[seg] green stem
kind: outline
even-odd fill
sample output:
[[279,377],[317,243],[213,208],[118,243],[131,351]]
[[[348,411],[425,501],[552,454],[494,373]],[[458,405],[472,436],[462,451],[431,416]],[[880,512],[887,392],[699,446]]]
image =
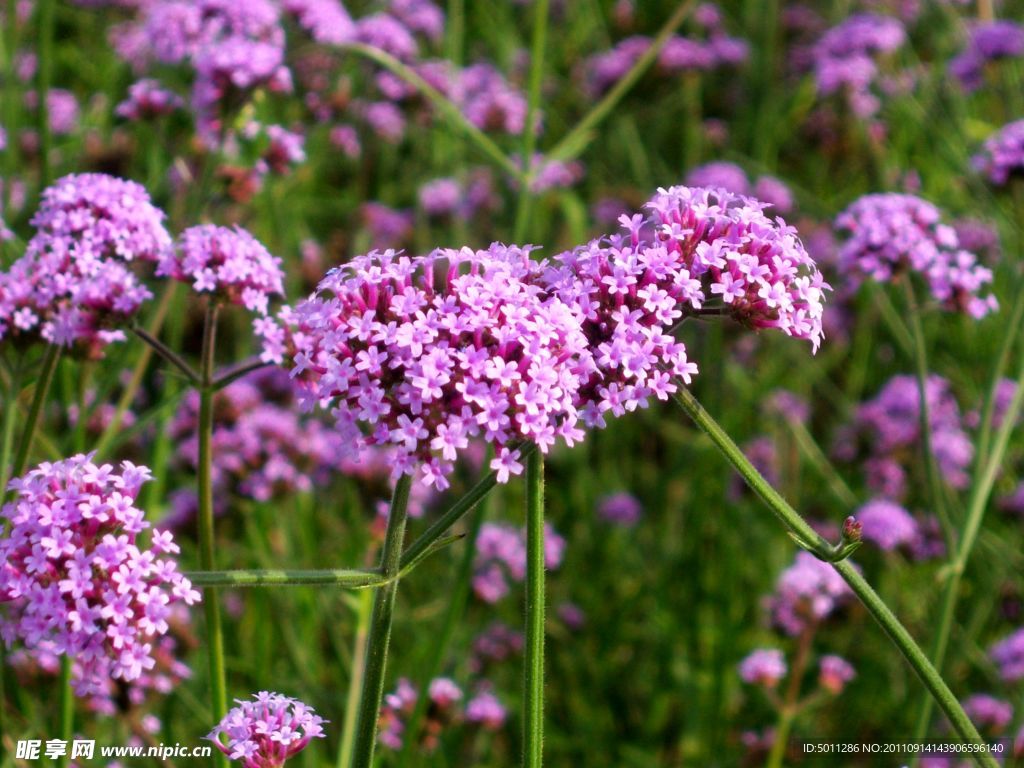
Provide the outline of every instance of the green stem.
[[389,512],[384,544],[381,557],[380,570],[382,576],[393,580],[376,591],[365,657],[365,675],[360,700],[354,750],[350,768],[371,768],[376,744],[377,726],[383,693],[386,664],[391,632],[393,614],[402,560],[402,546],[406,526],[408,502],[412,479],[410,475],[403,474],[396,483]]
[[[481,479],[470,491],[461,498],[405,550],[402,560],[403,569],[422,556],[428,550],[435,545],[448,530],[483,499],[497,485],[497,473],[493,471]],[[511,448],[519,450],[521,458],[528,458],[536,449],[535,443],[525,443]]]
[[3,407],[3,413],[2,436],[0,436],[0,500],[5,495],[8,482],[10,478],[10,462],[13,449],[15,426],[17,419],[18,403],[21,387],[21,368],[23,360],[19,359],[12,373],[4,400]]
[[[454,584],[450,594],[441,630],[435,637],[428,659],[418,680],[418,691],[427,691],[431,682],[440,672],[446,651],[449,647],[457,625],[463,614],[469,595],[476,553],[476,544],[488,506],[480,503],[474,511],[465,541],[463,556],[459,564]],[[415,706],[406,726],[406,734],[418,734],[430,702],[429,696],[422,695],[417,697]],[[413,758],[414,750],[417,746],[415,738],[405,738],[398,763],[401,768],[405,768]]]
[[533,197],[532,188],[532,175],[533,157],[536,145],[536,120],[539,110],[549,12],[549,0],[538,0],[533,6],[534,19],[528,87],[528,107],[522,137],[522,164],[524,180],[520,182],[518,201],[514,229],[514,241],[519,242],[524,238],[528,229]]
[[[940,613],[939,622],[932,649],[931,658],[936,668],[941,670],[944,662],[963,575],[979,533],[990,496],[1008,446],[1010,437],[1021,411],[1024,400],[1024,356],[1022,356],[1017,374],[1017,384],[1009,406],[998,431],[990,453],[982,471],[976,478],[969,501],[963,529],[954,555],[947,569],[947,582]],[[915,728],[914,738],[921,739],[925,737],[931,719],[932,705],[931,700],[923,700]]]
[[526,460],[526,515],[527,545],[525,668],[524,681],[523,744],[523,768],[541,768],[543,762],[544,696],[545,579],[544,478],[543,455],[534,451]]
[[801,633],[790,673],[784,701],[779,709],[778,721],[771,750],[766,763],[767,768],[782,768],[793,722],[799,710],[798,702],[801,683],[809,657],[815,631],[815,625],[809,625]]
[[[890,609],[850,562],[840,561],[831,564],[872,615],[917,674],[946,715],[959,737],[965,742],[980,747],[984,745],[984,741],[937,670]],[[798,542],[824,541],[759,473],[733,441],[687,389],[681,386],[674,398],[702,431],[707,435],[753,490],[768,506]],[[980,758],[980,764],[994,768],[998,765],[990,756]]]
[[[66,654],[62,654],[61,661],[59,682],[60,692],[60,739],[70,746],[73,735],[74,719],[74,696],[71,684],[72,659]],[[65,768],[69,763],[68,751],[65,751],[59,758],[58,764],[61,768]]]
[[594,130],[605,118],[609,116],[621,100],[631,89],[653,63],[675,31],[685,20],[695,4],[695,0],[684,0],[661,28],[646,51],[605,96],[580,121],[568,134],[563,137],[547,155],[547,159],[563,161],[571,159],[579,155],[590,141]]
[[[198,537],[201,568],[209,572],[215,569],[215,543],[212,475],[213,390],[212,383],[215,355],[216,330],[219,304],[211,298],[207,304],[204,322],[199,387],[200,402],[198,424]],[[223,632],[217,588],[211,587],[206,590],[203,602],[205,610],[210,687],[211,713],[215,722],[219,722],[227,713],[227,699]],[[227,767],[226,756],[215,749],[215,764]]]
[[38,61],[37,68],[37,130],[39,135],[40,175],[41,186],[48,187],[52,180],[52,170],[50,160],[50,154],[52,142],[47,98],[52,80],[55,0],[39,0],[37,7]]
[[980,472],[986,461],[991,439],[997,392],[1005,370],[1009,362],[1010,355],[1024,317],[1024,281],[1020,281],[1017,293],[1009,321],[1006,325],[996,363],[983,407],[977,443],[977,452],[975,472]]
[[947,548],[951,550],[954,544],[953,529],[945,501],[945,493],[933,448],[932,430],[927,393],[929,375],[925,337],[920,317],[920,310],[910,276],[906,275],[904,281],[913,346],[919,401],[919,429],[921,436],[921,443],[931,503],[938,516],[944,532]]
[[19,477],[24,473],[38,428],[41,421],[43,408],[51,386],[61,355],[61,347],[57,345],[47,345],[29,412],[22,433],[19,446],[11,472],[10,477]]
[[336,768],[349,768],[352,758],[360,692],[363,686],[365,671],[365,652],[372,607],[371,593],[367,591],[357,596],[357,609],[356,634],[353,646],[352,665],[346,702],[342,734]]
[[477,148],[497,165],[518,180],[520,184],[525,183],[524,174],[504,153],[499,146],[482,131],[470,122],[454,103],[431,85],[412,69],[394,57],[378,48],[360,43],[348,43],[338,47],[342,50],[350,52],[371,60],[394,74],[421,93],[441,115],[446,120],[457,130],[461,131]]

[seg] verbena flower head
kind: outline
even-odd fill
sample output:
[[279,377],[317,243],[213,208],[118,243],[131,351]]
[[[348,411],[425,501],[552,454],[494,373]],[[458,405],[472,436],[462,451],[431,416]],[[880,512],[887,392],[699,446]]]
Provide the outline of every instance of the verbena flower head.
[[209,293],[262,315],[266,315],[269,298],[283,293],[283,274],[280,259],[271,255],[263,245],[248,232],[240,227],[229,228],[212,225],[202,225],[188,228],[182,233],[176,250],[168,251],[158,266],[156,274],[191,283],[194,290],[201,293]]
[[1005,20],[997,20],[977,24],[970,31],[967,43],[964,48],[949,64],[949,70],[960,82],[962,87],[968,91],[973,91],[982,86],[984,79],[984,69],[987,63],[1002,59],[1019,57],[1024,54],[1024,27],[1017,23]]
[[855,670],[851,664],[841,657],[836,655],[826,655],[821,658],[819,664],[819,684],[833,695],[838,695],[843,689],[856,675]]
[[117,106],[115,111],[117,115],[131,121],[151,120],[171,113],[183,107],[184,103],[183,99],[173,92],[163,87],[156,79],[142,79],[129,86],[128,97]]
[[354,451],[375,444],[395,447],[394,475],[417,473],[428,484],[444,489],[457,457],[475,437],[494,445],[499,482],[522,471],[518,441],[531,440],[545,453],[560,437],[570,443],[582,438],[575,406],[580,379],[587,373],[589,354],[579,323],[564,305],[546,295],[538,283],[545,264],[530,260],[528,249],[496,244],[486,251],[442,250],[427,257],[409,258],[389,251],[362,256],[328,273],[311,297],[294,309],[294,373],[304,403],[332,409],[338,428]]
[[[439,745],[439,738],[444,729],[462,718],[461,705],[463,693],[460,687],[449,678],[434,678],[428,688],[429,707],[421,724],[421,732],[414,735],[416,746],[429,754]],[[406,733],[407,724],[415,708],[419,693],[409,680],[403,678],[398,681],[396,690],[384,697],[380,717],[379,742],[386,747],[395,751],[402,748]]]
[[116,327],[131,318],[151,294],[129,267],[129,261],[158,261],[170,251],[171,239],[164,227],[164,214],[151,204],[148,194],[136,183],[102,174],[67,175],[43,192],[40,206],[31,221],[36,230],[24,253],[0,279],[0,338],[41,338],[53,344],[78,345],[89,356],[100,356],[103,346],[124,336]]
[[876,499],[869,502],[858,509],[855,514],[856,519],[862,526],[862,535],[865,540],[873,542],[883,550],[891,551],[903,546],[909,547],[917,540],[920,534],[918,525],[914,518],[900,505],[886,499]]
[[769,601],[773,622],[789,635],[795,636],[821,622],[840,606],[852,597],[852,593],[843,579],[831,566],[808,552],[797,552],[795,563],[780,575],[776,587],[776,591]]
[[768,688],[773,688],[786,676],[788,669],[783,651],[776,649],[759,649],[754,651],[739,664],[739,674],[741,679],[748,684],[758,685]]
[[498,730],[503,726],[507,718],[507,710],[497,697],[489,690],[483,690],[470,699],[466,706],[465,717],[468,722],[477,724],[488,730]]
[[820,342],[824,291],[829,288],[792,229],[781,219],[769,219],[757,201],[719,189],[676,187],[661,190],[645,207],[650,213],[619,217],[625,233],[595,241],[558,256],[548,278],[552,291],[579,316],[597,366],[581,388],[581,411],[587,425],[603,426],[606,411],[616,416],[645,406],[651,394],[664,400],[675,390],[673,375],[688,383],[698,367],[688,359],[685,346],[671,335],[672,329],[686,317],[712,307],[753,328],[777,328],[791,336],[810,340],[815,350]]
[[877,56],[897,50],[906,40],[905,29],[898,19],[872,14],[854,14],[825,33],[813,48],[815,76],[819,92],[824,95],[839,92],[844,92],[854,112],[863,117],[873,115],[879,107],[878,99],[870,90],[878,75]]
[[614,524],[626,526],[633,526],[640,520],[643,510],[641,503],[632,493],[621,491],[604,497],[599,501],[597,509],[598,515],[603,519]]
[[963,703],[964,710],[971,719],[984,734],[1001,734],[1013,720],[1013,707],[1010,703],[987,694],[976,694],[967,697]]
[[[920,398],[916,377],[901,374],[892,378],[875,397],[857,407],[852,435],[844,435],[840,457],[851,461],[855,456],[858,436],[866,447],[867,455],[864,462],[867,484],[877,493],[885,498],[900,500],[906,493],[907,471],[920,439]],[[973,456],[973,445],[964,428],[964,422],[949,382],[940,376],[932,374],[927,380],[925,389],[932,435],[932,451],[945,481],[955,488],[964,488],[969,480],[968,472]]]
[[167,631],[172,603],[195,604],[200,597],[169,556],[180,551],[169,533],[154,531],[149,550],[139,544],[138,535],[150,527],[134,503],[141,487],[150,477],[149,469],[124,462],[118,472],[110,465],[94,465],[90,456],[80,455],[59,462],[42,464],[9,484],[16,497],[1,510],[10,525],[9,534],[0,541],[0,633],[8,647],[18,640],[30,650],[48,642],[53,652],[66,654],[76,662],[73,684],[78,695],[102,694],[111,679],[133,682],[155,666],[153,647]]
[[1024,120],[1017,120],[1004,126],[986,139],[981,152],[973,158],[972,165],[987,178],[990,183],[998,187],[1006,186],[1013,179],[1024,174]]
[[1024,626],[992,646],[989,651],[990,657],[999,669],[999,674],[1006,683],[1013,683],[1024,679]]
[[295,17],[297,21],[310,35],[315,42],[327,44],[343,44],[350,41],[354,38],[356,30],[354,22],[348,12],[339,0],[281,0],[281,5],[284,10]]
[[[527,547],[525,530],[505,524],[487,523],[482,526],[477,540],[476,553],[472,583],[474,593],[485,602],[495,603],[507,594],[510,588],[509,582],[522,582],[526,575],[527,563]],[[549,523],[545,523],[545,568],[551,570],[558,568],[562,563],[566,542]]]
[[322,726],[325,721],[309,706],[295,699],[278,694],[263,691],[253,695],[251,700],[235,700],[239,706],[232,708],[207,737],[228,759],[240,761],[244,768],[280,768],[289,759],[303,750],[313,738],[325,738]]
[[862,196],[836,218],[835,227],[848,238],[839,251],[839,269],[857,283],[866,278],[886,283],[909,271],[919,273],[927,284],[934,299],[948,310],[965,312],[975,318],[980,318],[999,307],[994,295],[985,293],[987,285],[992,282],[992,272],[980,264],[974,254],[960,247],[954,228],[943,223],[940,211],[932,204],[916,196],[894,193],[882,193]]

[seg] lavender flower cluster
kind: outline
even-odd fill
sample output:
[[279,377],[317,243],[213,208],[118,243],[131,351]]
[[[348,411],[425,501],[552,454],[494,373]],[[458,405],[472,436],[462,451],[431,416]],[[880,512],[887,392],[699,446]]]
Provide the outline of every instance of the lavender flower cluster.
[[154,531],[148,551],[138,544],[138,535],[150,527],[134,503],[141,487],[150,477],[148,469],[125,461],[118,472],[110,465],[94,465],[90,456],[80,455],[59,462],[42,464],[9,484],[16,498],[2,508],[2,516],[10,522],[9,532],[0,542],[0,558],[5,564],[0,574],[0,634],[8,647],[20,640],[28,649],[50,648],[75,660],[73,683],[78,695],[104,694],[111,679],[132,682],[154,667],[153,646],[167,631],[173,603],[195,604],[200,596],[177,570],[175,560],[159,557],[180,551],[169,533]]
[[[435,678],[429,684],[428,691],[429,705],[420,727],[420,733],[413,735],[419,748],[428,754],[437,748],[444,730],[464,720],[488,730],[497,730],[505,723],[507,711],[494,694],[485,686],[462,708],[463,690],[450,678]],[[400,750],[407,735],[408,722],[415,709],[419,694],[416,688],[408,679],[403,678],[398,681],[395,691],[385,696],[380,716],[379,742],[391,750]]]
[[[480,599],[488,603],[495,603],[508,594],[510,588],[509,581],[522,582],[526,575],[527,563],[526,534],[524,530],[506,524],[486,523],[481,527],[476,546],[476,555],[472,580],[473,591]],[[544,550],[545,569],[556,570],[562,564],[566,542],[550,524],[545,523]]]
[[280,258],[272,256],[263,245],[248,232],[240,227],[229,228],[212,225],[199,225],[186,230],[180,235],[178,248],[166,251],[157,266],[157,275],[191,283],[194,290],[201,293],[211,293],[234,304],[239,304],[260,315],[266,315],[270,296],[283,294],[283,275]]
[[906,33],[899,19],[872,14],[854,14],[826,32],[818,41],[813,50],[815,76],[819,92],[824,95],[840,92],[844,93],[853,112],[862,117],[872,116],[880,106],[878,98],[871,92],[871,87],[878,77],[877,57],[901,48],[906,39]]
[[101,174],[83,174],[65,176],[43,192],[39,209],[30,221],[36,230],[24,254],[0,275],[0,339],[31,340],[39,337],[52,344],[75,345],[87,356],[98,357],[107,344],[124,338],[123,332],[113,327],[131,318],[152,294],[131,269],[131,262],[158,262],[171,252],[171,239],[163,225],[165,215],[151,204],[148,194],[139,184]]
[[236,700],[238,706],[230,710],[208,736],[216,748],[231,759],[240,761],[245,768],[279,768],[289,759],[305,748],[312,739],[326,737],[321,726],[325,721],[308,706],[298,700],[275,693],[261,691],[248,700]]
[[790,636],[796,636],[814,627],[851,599],[853,594],[844,580],[829,564],[822,561],[809,552],[801,551],[796,554],[796,561],[781,574],[778,580],[775,593],[768,602],[773,624]]
[[965,312],[976,319],[999,308],[994,294],[984,295],[985,287],[992,282],[992,271],[979,264],[976,256],[961,247],[954,228],[942,222],[941,213],[933,204],[915,196],[892,192],[862,196],[836,218],[835,228],[848,237],[839,252],[839,269],[855,281],[870,279],[882,282],[890,281],[909,270],[920,274],[927,284],[934,299],[948,310]]
[[1004,187],[1024,172],[1024,119],[1007,124],[986,139],[980,153],[973,158],[972,163],[975,169],[984,175],[991,184],[998,187]]
[[1024,55],[1024,27],[1015,22],[1006,20],[996,20],[978,23],[970,29],[967,42],[963,50],[949,62],[949,70],[967,92],[974,91],[982,86],[986,64],[1008,58],[1017,58]]

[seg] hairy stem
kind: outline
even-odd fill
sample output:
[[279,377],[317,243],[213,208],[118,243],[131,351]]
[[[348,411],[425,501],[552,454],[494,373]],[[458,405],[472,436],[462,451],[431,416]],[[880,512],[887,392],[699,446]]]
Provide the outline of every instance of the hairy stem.
[[526,631],[524,683],[523,738],[523,768],[541,768],[543,761],[544,701],[545,579],[544,474],[543,455],[534,451],[526,460],[526,528],[527,532]]
[[359,708],[353,757],[349,768],[371,768],[376,744],[377,725],[383,694],[387,656],[391,632],[393,612],[401,568],[403,540],[406,526],[408,503],[412,479],[410,475],[403,474],[396,483],[389,512],[384,544],[381,556],[380,571],[382,576],[393,580],[376,591],[365,656],[365,674]]
[[[888,607],[852,564],[841,560],[832,565],[872,615],[920,678],[948,718],[957,734],[964,742],[980,747],[986,744],[939,673],[922,650]],[[769,507],[797,541],[814,542],[820,538],[809,525],[774,489],[750,462],[728,435],[686,388],[680,387],[675,399],[703,432],[707,435],[753,490]],[[980,757],[980,764],[994,768],[997,764],[990,756]]]
[[[212,468],[213,398],[215,393],[212,386],[218,306],[214,299],[209,299],[205,315],[199,378],[199,392],[200,398],[198,424],[198,536],[201,567],[209,572],[215,569],[215,546]],[[211,713],[215,722],[219,722],[227,712],[227,699],[223,633],[218,590],[212,587],[206,590],[203,601],[206,619],[207,651],[209,668]],[[226,768],[227,758],[218,750],[214,750],[214,762]]]
[[362,688],[365,674],[365,651],[372,609],[371,592],[365,592],[357,596],[356,621],[356,634],[353,644],[352,664],[345,709],[342,733],[336,766],[340,768],[348,768],[352,760],[360,692]]

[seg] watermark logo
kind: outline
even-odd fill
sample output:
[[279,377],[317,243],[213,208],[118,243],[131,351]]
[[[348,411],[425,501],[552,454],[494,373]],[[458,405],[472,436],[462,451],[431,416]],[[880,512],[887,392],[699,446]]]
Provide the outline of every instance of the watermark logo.
[[[29,739],[17,741],[15,758],[19,760],[38,760],[43,758],[53,760],[66,756],[72,759],[93,759],[97,751],[95,740],[76,739],[70,742],[58,739]],[[170,758],[208,757],[212,756],[212,747],[206,745],[191,747],[177,743],[172,745],[160,743],[146,746],[138,745],[104,746],[99,747],[99,756],[105,758],[118,758],[133,757],[138,758],[151,757],[163,760]]]

